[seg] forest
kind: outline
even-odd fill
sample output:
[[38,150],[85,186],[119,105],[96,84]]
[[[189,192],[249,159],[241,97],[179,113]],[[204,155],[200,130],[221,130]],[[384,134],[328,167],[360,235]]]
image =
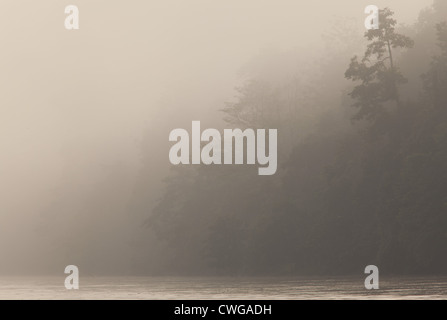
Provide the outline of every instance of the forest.
[[414,25],[400,25],[391,7],[380,10],[380,30],[358,31],[343,23],[325,35],[327,46],[326,58],[312,64],[312,73],[304,77],[291,77],[279,80],[255,74],[237,89],[237,96],[222,108],[221,113],[227,128],[278,129],[278,170],[274,176],[257,176],[255,167],[244,165],[222,166],[172,166],[164,191],[154,208],[148,212],[145,224],[148,245],[143,256],[133,264],[138,273],[195,275],[317,275],[358,274],[369,264],[377,265],[383,274],[444,274],[447,270],[447,2],[439,0],[432,7],[422,11]]

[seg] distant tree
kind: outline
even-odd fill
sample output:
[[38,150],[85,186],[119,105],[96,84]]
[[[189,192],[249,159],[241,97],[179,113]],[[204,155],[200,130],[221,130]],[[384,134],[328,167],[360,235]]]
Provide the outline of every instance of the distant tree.
[[439,55],[433,57],[429,71],[422,76],[424,81],[425,89],[429,96],[433,105],[436,107],[444,106],[447,101],[447,96],[445,88],[447,87],[447,22],[436,24],[438,40],[438,45],[441,51]]
[[364,34],[369,43],[363,57],[360,61],[356,55],[351,60],[350,66],[345,73],[346,78],[353,81],[360,81],[361,83],[354,88],[350,95],[356,101],[353,105],[359,109],[353,120],[362,120],[360,119],[372,120],[380,116],[383,112],[385,103],[395,101],[397,106],[401,105],[398,92],[398,85],[405,83],[406,79],[402,75],[396,66],[393,54],[393,49],[400,48],[411,48],[414,43],[409,37],[399,34],[394,30],[397,23],[392,17],[394,13],[388,7],[379,12],[380,29],[374,30],[369,30]]
[[281,107],[283,103],[280,99],[277,91],[268,83],[260,81],[250,81],[244,86],[236,88],[237,94],[237,101],[233,103],[227,103],[226,107],[220,110],[225,113],[224,121],[235,127],[244,128],[261,128],[273,125],[277,125],[279,121]]

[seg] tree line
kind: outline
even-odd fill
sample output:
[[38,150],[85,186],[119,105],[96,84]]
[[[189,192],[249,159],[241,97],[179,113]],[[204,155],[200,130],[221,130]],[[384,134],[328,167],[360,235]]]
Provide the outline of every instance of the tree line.
[[415,24],[409,27],[399,27],[392,10],[386,7],[380,11],[380,29],[367,31],[364,35],[364,53],[348,59],[349,49],[320,62],[321,70],[315,70],[306,83],[296,78],[278,85],[263,79],[253,78],[237,90],[237,100],[227,104],[222,111],[227,125],[236,128],[278,128],[278,173],[273,176],[259,177],[251,166],[176,166],[167,180],[165,193],[148,215],[146,226],[153,240],[147,251],[148,259],[157,262],[150,264],[141,264],[138,268],[147,272],[180,274],[261,275],[350,274],[362,272],[366,265],[375,264],[385,273],[394,274],[420,273],[435,274],[447,272],[447,24],[447,5],[436,0],[433,7],[423,11]]

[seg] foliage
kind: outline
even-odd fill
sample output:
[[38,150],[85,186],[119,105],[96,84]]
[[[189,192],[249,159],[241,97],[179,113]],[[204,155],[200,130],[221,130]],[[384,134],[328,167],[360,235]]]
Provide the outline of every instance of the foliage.
[[393,50],[400,48],[411,48],[414,44],[410,38],[396,32],[395,28],[397,21],[392,18],[393,13],[390,9],[386,8],[379,13],[380,28],[368,30],[365,34],[365,38],[370,42],[361,61],[357,56],[352,57],[349,69],[345,72],[345,77],[353,81],[358,81],[362,84],[355,86],[350,95],[355,101],[354,106],[359,109],[357,113],[354,117],[355,120],[367,119],[368,120],[374,120],[383,115],[385,104],[390,101],[394,101],[398,104],[400,103],[398,90],[398,86],[406,82],[406,80],[401,73],[395,64]]
[[[169,181],[167,191],[147,222],[151,230],[157,233],[166,252],[156,258],[164,262],[164,272],[195,274],[313,274],[360,273],[367,264],[377,264],[384,273],[447,273],[447,144],[447,23],[438,24],[437,29],[421,27],[419,38],[428,38],[437,31],[438,43],[431,46],[440,53],[434,57],[414,58],[409,50],[397,55],[398,49],[411,49],[412,39],[398,33],[391,9],[385,9],[380,12],[382,28],[365,33],[368,44],[363,58],[353,57],[345,77],[359,83],[349,93],[358,109],[354,119],[367,121],[378,134],[358,130],[338,119],[346,117],[346,99],[339,108],[323,111],[312,125],[313,130],[300,139],[291,140],[293,148],[287,155],[276,176],[259,178],[250,166],[200,166],[193,168],[178,167]],[[280,128],[298,128],[300,109],[288,109],[300,105],[300,98],[288,95],[286,89],[254,80],[239,90],[237,101],[226,106],[224,112],[227,123],[240,127],[260,127],[276,125]],[[398,95],[398,88],[406,81],[397,65],[401,59],[409,59],[412,64],[426,63],[429,68],[423,75],[425,92],[414,100]],[[310,94],[304,103],[315,108],[324,100]],[[321,76],[319,86],[307,92],[321,92],[326,83]],[[424,13],[426,21],[440,14],[434,10]],[[326,93],[329,102],[337,96]],[[390,105],[399,106],[389,113]]]

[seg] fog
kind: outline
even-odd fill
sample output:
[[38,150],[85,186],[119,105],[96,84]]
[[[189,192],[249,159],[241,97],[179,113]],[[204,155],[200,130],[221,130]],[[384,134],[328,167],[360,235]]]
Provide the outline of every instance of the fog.
[[[323,35],[332,33],[334,24],[344,20],[357,28],[361,38],[364,31],[364,9],[371,1],[356,0],[324,1],[271,0],[181,1],[54,0],[24,1],[3,0],[0,4],[0,36],[2,44],[0,55],[0,239],[0,274],[62,274],[66,265],[75,264],[86,274],[133,274],[135,264],[152,240],[144,240],[148,231],[144,223],[165,190],[165,180],[170,174],[168,134],[174,128],[190,128],[192,120],[199,120],[207,127],[224,128],[221,109],[237,95],[235,89],[251,77],[274,79],[279,82],[288,77],[309,78],[320,57],[329,56],[344,46],[340,43],[329,46]],[[373,4],[392,7],[399,23],[413,24],[422,9],[432,4],[432,0],[403,0],[377,1]],[[80,9],[80,30],[70,31],[64,29],[64,7],[75,3]],[[332,65],[325,72],[345,72],[349,59],[342,65]],[[139,261],[138,273],[145,270]]]

